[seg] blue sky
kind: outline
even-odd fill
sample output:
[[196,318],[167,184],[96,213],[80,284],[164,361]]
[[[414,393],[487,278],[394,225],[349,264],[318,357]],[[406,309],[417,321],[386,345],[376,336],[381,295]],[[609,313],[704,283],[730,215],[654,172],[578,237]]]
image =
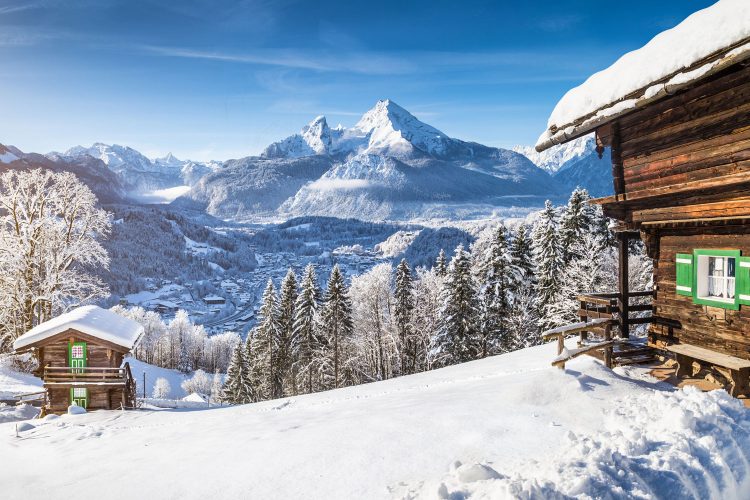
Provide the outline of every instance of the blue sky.
[[183,0],[0,0],[0,143],[13,144],[25,151],[45,152],[98,141],[129,145],[153,157],[172,151],[179,157],[201,160],[239,157],[260,152],[265,145],[295,132],[318,114],[326,114],[330,123],[350,126],[380,98],[390,98],[450,136],[502,147],[535,142],[556,102],[566,91],[692,13],[714,2],[696,0],[556,1],[361,1]]

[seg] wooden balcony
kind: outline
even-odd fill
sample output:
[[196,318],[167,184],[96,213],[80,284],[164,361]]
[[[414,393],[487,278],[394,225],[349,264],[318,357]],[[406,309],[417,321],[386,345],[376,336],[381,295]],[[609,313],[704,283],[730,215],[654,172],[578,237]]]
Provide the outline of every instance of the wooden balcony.
[[43,379],[45,385],[84,385],[88,384],[97,385],[128,385],[129,377],[129,366],[123,366],[125,367],[115,368],[85,367],[86,368],[55,367],[47,366],[44,368]]

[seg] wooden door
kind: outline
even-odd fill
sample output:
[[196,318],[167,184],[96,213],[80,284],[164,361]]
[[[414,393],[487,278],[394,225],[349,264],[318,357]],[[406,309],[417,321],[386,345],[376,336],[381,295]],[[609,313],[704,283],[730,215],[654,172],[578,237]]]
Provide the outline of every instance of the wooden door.
[[72,373],[82,373],[87,365],[87,346],[86,342],[74,342],[69,345],[69,365]]
[[71,405],[74,404],[83,408],[88,408],[88,389],[85,387],[71,387]]

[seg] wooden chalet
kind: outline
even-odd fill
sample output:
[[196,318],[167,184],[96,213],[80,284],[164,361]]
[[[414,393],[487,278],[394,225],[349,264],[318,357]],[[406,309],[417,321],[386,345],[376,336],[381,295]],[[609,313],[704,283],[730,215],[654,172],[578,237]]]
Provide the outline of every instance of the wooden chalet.
[[[619,291],[597,297],[582,296],[581,323],[609,318],[621,338],[628,338],[633,323],[648,323],[648,345],[678,359],[678,376],[691,374],[701,366],[724,374],[733,395],[750,393],[750,2],[743,0],[723,0],[694,14],[672,29],[661,33],[642,48],[628,54],[567,93],[556,107],[536,147],[538,152],[594,131],[600,158],[605,147],[610,147],[614,195],[592,201],[603,208],[604,214],[618,221],[616,230],[620,251]],[[628,290],[627,245],[630,238],[641,238],[654,265],[654,290],[634,292]],[[651,304],[632,306],[632,297],[652,297]],[[633,317],[633,308],[651,310],[651,317]]]
[[132,350],[142,335],[144,329],[136,322],[99,307],[91,305],[80,307],[37,326],[15,340],[14,347],[16,352],[33,352],[39,361],[39,368],[35,374],[43,379],[46,401],[43,407],[43,413],[64,413],[72,403],[88,409],[110,409],[135,407],[135,383],[128,364],[123,357]]

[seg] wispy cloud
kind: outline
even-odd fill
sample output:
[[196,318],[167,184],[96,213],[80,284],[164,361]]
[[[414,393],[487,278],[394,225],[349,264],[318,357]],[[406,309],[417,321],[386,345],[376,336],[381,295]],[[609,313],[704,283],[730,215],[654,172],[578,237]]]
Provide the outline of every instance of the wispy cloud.
[[195,59],[201,59],[236,63],[272,66],[330,72],[351,72],[365,74],[387,74],[409,72],[415,70],[414,66],[404,59],[376,53],[355,53],[282,49],[259,49],[246,53],[234,53],[215,51],[208,51],[186,48],[149,45],[140,45],[141,50],[160,56]]

